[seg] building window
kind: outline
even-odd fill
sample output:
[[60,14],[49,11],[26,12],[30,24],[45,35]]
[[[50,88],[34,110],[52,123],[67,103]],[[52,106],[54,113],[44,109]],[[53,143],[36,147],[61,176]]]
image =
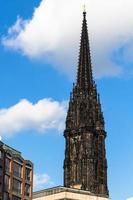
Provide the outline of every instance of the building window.
[[26,167],[25,175],[25,179],[29,181],[31,180],[31,169],[27,168]]
[[21,178],[22,166],[19,164],[14,162],[14,174],[13,172],[14,176]]
[[21,198],[13,195],[12,200],[21,200]]
[[9,176],[5,175],[4,180],[4,190],[7,191],[9,190],[9,183],[10,179]]
[[4,158],[3,157],[3,153],[0,149],[0,159]]
[[30,185],[26,184],[25,185],[25,196],[28,196],[29,198],[30,194]]
[[9,200],[9,194],[6,192],[4,192],[3,196],[3,200]]
[[6,158],[5,161],[5,168],[6,172],[8,172],[9,174],[10,170],[10,162],[11,164],[10,159]]
[[0,176],[2,176],[3,172],[2,166],[0,166]]
[[2,193],[2,183],[0,183],[0,193]]
[[15,179],[13,179],[13,191],[18,194],[21,194],[21,182]]

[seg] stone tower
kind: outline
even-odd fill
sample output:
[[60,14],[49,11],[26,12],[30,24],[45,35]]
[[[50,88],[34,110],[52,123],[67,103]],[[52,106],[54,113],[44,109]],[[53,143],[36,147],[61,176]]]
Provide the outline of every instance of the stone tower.
[[64,186],[69,188],[73,188],[90,191],[90,192],[104,197],[108,197],[107,174],[107,162],[106,157],[105,142],[106,134],[104,126],[104,119],[101,107],[99,95],[97,91],[96,85],[93,79],[92,70],[89,42],[86,17],[86,13],[84,10],[83,15],[83,20],[81,40],[80,49],[79,61],[78,66],[77,79],[76,83],[73,88],[70,98],[69,107],[66,120],[66,128],[64,132],[64,135],[66,143],[65,151],[64,170]]

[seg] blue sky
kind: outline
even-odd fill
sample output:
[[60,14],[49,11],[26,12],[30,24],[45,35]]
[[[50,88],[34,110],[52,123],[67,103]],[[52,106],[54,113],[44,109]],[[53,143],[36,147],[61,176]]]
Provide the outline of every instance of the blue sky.
[[[70,25],[65,18],[67,14],[62,17],[62,21],[58,22],[59,16],[57,17],[56,13],[60,9],[60,16],[64,11],[60,0],[57,0],[57,5],[51,0],[47,1],[46,10],[41,0],[21,1],[16,0],[12,1],[8,0],[1,0],[0,15],[1,22],[0,25],[0,37],[1,39],[0,52],[0,134],[4,142],[21,151],[24,156],[34,162],[34,168],[36,176],[36,189],[55,186],[63,184],[63,169],[64,149],[63,126],[66,110],[66,106],[75,76],[76,65],[78,56],[78,50],[82,17],[82,11],[80,1],[74,6],[75,0],[71,4],[71,8],[69,15],[73,18],[72,23],[76,22],[75,26],[76,32],[71,29]],[[94,4],[90,2],[93,12],[90,11],[90,21],[88,18],[88,28],[91,18],[95,22],[95,26],[90,22],[90,32],[92,51],[92,60],[94,67],[94,73],[100,94],[103,108],[108,136],[106,141],[108,164],[108,172],[110,196],[114,200],[125,200],[133,196],[133,189],[132,191],[133,179],[132,175],[133,163],[132,159],[133,151],[133,125],[132,120],[133,112],[133,108],[132,104],[133,100],[133,76],[132,42],[131,23],[133,15],[129,12],[129,16],[126,21],[123,15],[127,12],[124,10],[125,0],[119,2],[121,16],[118,14],[114,23],[110,22],[112,12],[108,13],[108,6],[102,0],[100,10],[93,19],[91,16],[96,9],[96,0],[94,0]],[[31,33],[26,30],[31,22],[34,22],[31,30],[36,30],[36,35],[32,37]],[[118,2],[113,2],[109,5],[113,11],[117,10]],[[57,24],[53,32],[51,29],[52,25],[52,19],[54,23],[53,12],[55,16]],[[104,8],[108,18],[103,22],[101,13]],[[54,107],[55,111],[48,114],[47,109],[48,104],[50,109]],[[37,23],[42,23],[41,28],[45,30],[35,29]],[[123,28],[119,20],[119,16],[123,17]],[[43,19],[48,21],[51,26],[43,24]],[[128,0],[126,3],[129,9],[132,3]],[[64,1],[68,9],[70,1]],[[99,25],[103,25],[104,31],[99,29]],[[45,12],[49,13],[52,8],[52,14],[46,15]],[[55,123],[59,110],[61,113]],[[107,30],[109,25],[111,26],[109,34]],[[59,120],[61,121],[61,127],[58,126]],[[35,15],[34,8],[38,8]],[[44,18],[40,14],[44,11]],[[71,14],[75,12],[75,19]],[[100,22],[95,21],[98,16],[102,18],[97,18]],[[36,117],[38,112],[41,118]],[[22,38],[17,39],[23,33]],[[41,112],[44,107],[45,113]],[[73,10],[79,7],[78,11]],[[38,22],[39,16],[42,19]],[[38,33],[41,35],[38,40]],[[50,34],[47,34],[46,28]],[[121,26],[116,29],[119,24]]]

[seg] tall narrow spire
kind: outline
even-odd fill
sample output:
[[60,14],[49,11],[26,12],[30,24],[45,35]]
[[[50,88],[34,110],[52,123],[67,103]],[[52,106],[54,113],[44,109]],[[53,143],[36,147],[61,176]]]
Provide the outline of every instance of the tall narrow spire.
[[73,85],[72,94],[71,92],[70,98],[69,107],[66,120],[66,128],[64,132],[64,135],[66,143],[65,151],[64,170],[64,186],[84,190],[90,191],[91,193],[105,197],[108,197],[107,174],[107,165],[105,143],[106,134],[104,126],[104,119],[101,107],[100,98],[98,94],[96,85],[93,79],[92,72],[91,58],[90,53],[89,40],[87,28],[86,12],[84,10],[83,15],[83,19],[81,41],[79,60],[78,69],[77,79],[77,83]]
[[89,42],[87,26],[86,13],[86,12],[84,9],[83,16],[82,32],[81,37],[80,49],[79,60],[78,67],[77,82],[77,86],[83,90],[85,91],[90,89],[91,87],[92,89],[93,83],[92,71],[91,60],[90,51]]

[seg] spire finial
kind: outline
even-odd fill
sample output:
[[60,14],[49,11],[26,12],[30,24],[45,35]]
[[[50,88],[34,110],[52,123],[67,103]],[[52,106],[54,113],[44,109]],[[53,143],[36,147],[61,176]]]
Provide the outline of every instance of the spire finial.
[[83,14],[85,20],[86,17],[86,4],[84,2],[83,9]]
[[83,9],[83,13],[86,13],[86,4],[84,2]]

